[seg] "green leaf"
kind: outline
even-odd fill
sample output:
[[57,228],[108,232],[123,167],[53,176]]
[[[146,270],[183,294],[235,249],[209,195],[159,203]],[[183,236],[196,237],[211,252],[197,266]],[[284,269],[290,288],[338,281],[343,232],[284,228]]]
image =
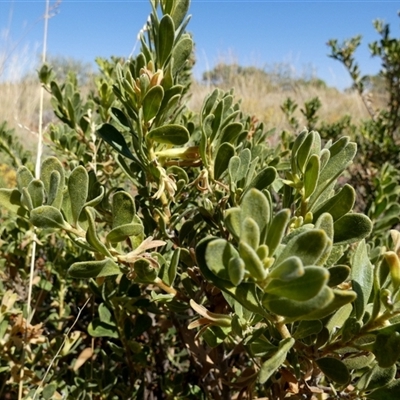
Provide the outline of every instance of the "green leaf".
[[329,187],[336,179],[348,166],[352,161],[357,151],[357,147],[355,143],[350,142],[336,154],[332,154],[332,147],[331,150],[331,156],[325,166],[321,171],[317,186],[317,188],[313,194],[310,199],[310,203],[312,203],[322,195],[324,191],[328,189]]
[[169,14],[163,16],[161,20],[159,25],[159,29],[158,33],[156,37],[157,43],[158,68],[161,69],[166,61],[170,55],[173,47],[174,42],[175,30],[174,21]]
[[350,141],[350,138],[346,136],[343,136],[334,143],[329,142],[327,142],[331,144],[329,146],[328,143],[325,147],[327,148],[330,153],[330,157],[332,157],[343,151]]
[[371,233],[372,229],[372,223],[370,219],[365,215],[362,214],[350,213],[345,215],[334,223],[334,241],[335,245],[342,244],[349,244],[360,241],[366,237]]
[[46,384],[43,389],[42,394],[44,400],[48,400],[52,399],[54,394],[55,394],[57,387],[57,383],[53,382],[53,383]]
[[244,260],[239,257],[234,257],[229,260],[228,270],[228,274],[230,279],[234,286],[238,286],[243,280],[245,273],[245,268],[246,266]]
[[209,166],[208,153],[207,154],[208,141],[206,133],[202,130],[201,133],[200,143],[199,148],[199,152],[204,166],[207,167]]
[[[60,175],[59,185],[62,191],[64,190],[65,180],[65,175],[64,168],[60,161],[55,157],[47,157],[43,162],[41,166],[41,179],[44,185],[45,190],[48,195],[50,191],[51,177],[53,171],[57,171]],[[62,203],[60,202],[57,204],[57,208]]]
[[277,173],[276,169],[273,167],[266,167],[258,173],[248,186],[247,189],[254,188],[260,190],[262,190],[266,188],[273,183],[276,177]]
[[221,344],[226,338],[227,334],[221,327],[217,326],[210,326],[202,334],[203,338],[209,347],[214,348]]
[[217,153],[215,157],[214,170],[214,177],[217,181],[218,180],[228,167],[230,161],[233,156],[234,156],[235,152],[233,145],[229,143],[222,143],[219,147]]
[[102,323],[99,319],[95,318],[88,326],[88,334],[93,337],[109,337],[117,339],[119,338],[118,330],[116,326],[107,324],[103,322]]
[[322,321],[316,320],[314,321],[300,321],[300,322],[296,330],[293,335],[294,338],[298,340],[303,339],[307,337],[312,335],[316,335],[322,330],[323,326],[321,322]]
[[333,220],[331,215],[327,213],[323,213],[320,217],[316,222],[314,228],[323,230],[326,234],[328,238],[327,244],[323,252],[320,257],[315,263],[315,265],[321,266],[325,265],[326,262],[329,258],[333,248],[334,226]]
[[62,106],[63,102],[62,94],[56,82],[55,81],[51,81],[50,85],[52,94],[57,100]]
[[89,178],[88,174],[86,170],[83,166],[77,166],[72,172],[68,180],[68,192],[70,197],[73,226],[77,227],[79,218],[86,201],[88,194]]
[[143,258],[141,259],[140,259],[134,263],[134,270],[137,276],[137,280],[142,283],[149,283],[154,282],[157,278],[158,273],[157,271],[151,263],[147,260]]
[[98,308],[99,318],[100,316],[100,321],[109,325],[113,325],[116,326],[116,325],[113,319],[111,312],[104,303],[101,303]]
[[116,121],[122,125],[124,127],[129,128],[130,125],[129,122],[128,118],[125,113],[121,110],[115,107],[112,107],[111,110],[111,117]]
[[271,344],[271,342],[262,335],[258,337],[252,338],[250,343],[248,343],[249,353],[254,357],[261,357],[268,356],[274,351],[276,351],[277,347]]
[[[373,354],[372,353],[364,354],[359,355],[357,352],[355,356],[345,358],[343,361],[346,366],[349,370],[357,370],[364,369],[370,365],[374,360],[375,358]],[[357,386],[359,387],[359,382],[357,382]],[[375,366],[379,368],[377,365]]]
[[231,182],[236,183],[238,180],[238,172],[241,165],[241,162],[240,157],[236,156],[234,156],[230,158],[228,167],[228,171],[230,179]]
[[277,267],[273,267],[268,277],[272,279],[278,279],[284,281],[288,281],[295,280],[300,277],[304,275],[304,268],[301,259],[295,256],[293,256],[288,258],[281,263]]
[[185,17],[188,12],[190,4],[190,0],[181,0],[174,2],[174,6],[171,13],[171,17],[173,18],[174,24],[175,27],[179,27],[183,21]]
[[352,259],[351,277],[353,290],[357,293],[357,298],[355,301],[354,306],[357,319],[361,319],[363,315],[373,288],[373,281],[374,269],[369,259],[365,240],[362,240],[358,245]]
[[83,279],[102,277],[117,275],[121,273],[119,266],[112,260],[108,258],[103,259],[105,260],[95,261],[89,261],[77,262],[71,265],[72,266],[68,269],[68,273],[72,278]]
[[210,139],[210,143],[214,142],[214,138],[212,137],[213,133],[213,125],[215,117],[214,113],[206,116],[203,123],[202,130],[206,135],[207,139],[209,138]]
[[328,269],[330,276],[328,283],[328,286],[333,287],[338,285],[346,281],[350,274],[351,270],[348,266],[344,265],[338,265],[328,268]]
[[187,129],[183,126],[175,124],[167,125],[152,129],[148,134],[147,137],[152,140],[158,143],[162,143],[176,145],[182,145],[188,142],[189,138],[189,133]]
[[190,57],[192,53],[193,47],[193,42],[191,38],[185,36],[180,39],[178,43],[174,47],[172,54],[173,61],[172,70],[172,74],[175,76],[184,66],[186,62]]
[[348,369],[344,363],[338,359],[331,357],[325,357],[316,360],[316,363],[321,370],[328,378],[341,385],[346,385],[350,380],[350,374]]
[[320,137],[318,133],[313,131],[308,133],[304,140],[299,147],[298,151],[297,151],[295,156],[297,160],[297,165],[300,171],[303,173],[305,172],[306,166],[309,160],[310,156],[315,155],[318,159],[318,155],[320,150],[321,142]]
[[230,281],[230,279],[227,268],[229,264],[230,259],[238,257],[239,253],[237,251],[229,242],[224,239],[217,239],[210,242],[207,247],[205,256],[205,260],[208,268],[218,277],[225,280]]
[[0,206],[5,208],[9,211],[13,213],[17,213],[19,214],[24,212],[24,209],[22,208],[21,201],[21,193],[16,189],[10,189],[0,188]]
[[235,207],[229,209],[225,211],[224,218],[225,223],[229,231],[235,238],[237,240],[239,239],[241,232],[241,211],[239,207]]
[[261,305],[260,300],[261,292],[254,283],[243,282],[239,285],[237,287],[226,280],[220,278],[211,271],[208,266],[205,257],[208,245],[216,240],[223,240],[213,237],[206,237],[199,242],[196,248],[196,260],[201,271],[206,280],[212,283],[221,290],[231,296],[248,310],[266,317],[266,313]]
[[124,225],[131,223],[134,219],[136,212],[135,204],[133,199],[131,195],[124,191],[117,191],[113,196],[112,200],[112,204],[113,222],[112,227],[115,228],[119,226]]
[[326,330],[327,328],[330,333],[335,333],[336,330],[341,328],[345,323],[346,321],[350,316],[353,310],[353,309],[352,305],[348,303],[343,306],[336,311],[329,319],[329,321],[325,324]]
[[313,207],[311,210],[313,213],[314,222],[319,218],[320,214],[321,215],[326,212],[332,215],[333,220],[335,221],[339,219],[352,210],[355,202],[356,196],[355,190],[350,185],[346,184],[339,192],[320,205],[314,210]]
[[299,257],[303,264],[304,265],[314,265],[320,258],[324,252],[330,241],[325,232],[326,231],[314,229],[306,231],[295,236],[290,240],[275,261],[275,265],[277,266],[291,256]]
[[60,173],[56,170],[55,170],[51,172],[50,176],[49,189],[47,197],[47,205],[50,205],[58,209],[60,209],[63,203],[63,196],[64,184],[61,185],[61,178]]
[[[343,343],[350,341],[356,335],[360,332],[361,327],[361,323],[353,316],[350,316],[344,323],[342,328],[341,331],[342,339],[341,339]],[[373,359],[375,359],[375,356],[373,356]]]
[[332,291],[333,295],[333,299],[329,302],[323,306],[318,309],[311,312],[304,316],[303,315],[303,319],[308,320],[313,320],[325,318],[347,304],[354,302],[357,296],[356,292],[349,290],[345,290],[333,289]]
[[386,386],[378,388],[379,389],[375,390],[367,395],[367,399],[376,400],[398,400],[400,397],[400,379],[397,379]]
[[97,251],[105,256],[112,258],[112,256],[108,249],[101,241],[97,236],[95,218],[95,210],[90,207],[85,207],[85,213],[87,218],[88,224],[88,229],[86,233],[86,239],[89,244]]
[[29,184],[34,178],[32,174],[29,170],[29,169],[24,166],[22,166],[18,168],[16,177],[17,185],[19,191],[22,192],[22,189],[28,187]]
[[400,357],[400,332],[394,332],[389,335],[379,333],[376,337],[375,342],[373,346],[373,352],[375,356],[379,366],[382,368],[388,368],[394,365]]
[[131,333],[131,337],[135,338],[141,335],[150,328],[153,324],[153,320],[149,315],[145,314],[138,314],[135,319],[134,327]]
[[66,224],[63,217],[61,213],[57,208],[51,206],[43,205],[45,206],[38,207],[32,210],[30,214],[30,222],[34,225],[39,228],[62,228],[60,229],[66,228]]
[[260,234],[259,227],[255,221],[251,218],[245,218],[241,225],[241,231],[240,240],[247,244],[248,245],[256,251],[260,243]]
[[248,172],[251,161],[251,157],[252,158],[250,149],[245,149],[241,151],[239,155],[240,159],[240,167],[237,173],[237,178],[236,176],[237,181],[239,181],[244,178],[245,178]]
[[325,286],[318,294],[318,295],[307,301],[298,301],[279,296],[266,293],[263,298],[262,303],[269,311],[275,314],[290,318],[296,320],[297,318],[305,316],[328,305],[334,298],[333,290]]
[[267,227],[270,221],[271,217],[271,206],[266,197],[263,193],[256,189],[252,188],[243,196],[240,206],[241,214],[241,225],[246,218],[251,218],[258,224],[260,232],[260,243],[264,242],[267,231]]
[[21,199],[21,203],[23,206],[24,207],[30,211],[33,209],[33,205],[32,200],[27,188],[23,188],[22,191]]
[[44,201],[44,187],[43,183],[39,180],[34,179],[29,183],[28,188],[27,188],[31,198],[32,202],[32,204],[34,208],[42,206]]
[[305,301],[317,296],[329,279],[329,272],[325,269],[321,267],[308,266],[304,268],[304,274],[296,279],[286,280],[274,279],[269,282],[264,291],[271,294],[282,296],[297,301]]
[[263,363],[259,372],[258,380],[261,384],[265,383],[272,375],[276,373],[280,366],[285,362],[287,355],[289,351],[293,346],[296,341],[292,338],[286,338],[279,343],[279,347],[277,351],[270,356],[268,360]]
[[163,87],[158,85],[151,88],[146,94],[144,98],[142,104],[144,121],[148,122],[157,115],[161,105],[163,99],[164,93]]
[[315,229],[321,229],[325,232],[329,239],[333,241],[334,233],[334,225],[332,216],[328,213],[322,213],[315,223]]
[[317,186],[320,170],[320,160],[318,155],[314,154],[309,158],[304,174],[304,198],[307,199],[313,194]]
[[177,247],[174,251],[173,256],[172,256],[168,270],[168,274],[167,276],[168,278],[165,283],[166,283],[170,286],[172,286],[174,282],[177,275],[178,266],[180,258],[181,250],[181,248]]
[[303,130],[297,137],[294,142],[292,147],[291,168],[293,174],[297,174],[298,172],[298,162],[297,153],[302,144],[309,135],[308,131],[307,130]]
[[266,242],[265,242],[269,249],[269,256],[272,257],[275,251],[281,242],[286,230],[290,217],[291,213],[289,209],[284,209],[276,213],[272,220],[269,228],[267,233]]
[[241,123],[237,122],[232,122],[234,123],[229,124],[222,130],[220,139],[220,143],[224,143],[226,142],[231,143],[235,143],[235,141],[243,129],[243,125]]
[[121,242],[125,240],[129,237],[131,236],[135,236],[139,235],[143,233],[143,225],[136,223],[128,223],[130,224],[120,225],[113,229],[107,234],[106,238],[108,242],[115,243]]
[[267,277],[267,272],[263,264],[257,254],[255,250],[245,242],[241,241],[239,244],[239,253],[245,264],[246,269],[249,273],[251,278],[257,281],[262,281]]
[[[368,390],[368,391],[380,388],[387,385],[392,382],[396,375],[397,369],[395,365],[391,367],[387,368],[383,368],[379,367],[376,363],[371,370],[361,377],[359,383],[358,381],[357,386],[363,390]],[[374,357],[372,354],[370,356]]]
[[101,138],[115,149],[119,153],[128,158],[132,160],[136,160],[134,156],[129,149],[124,137],[113,125],[106,123],[99,128],[96,132]]

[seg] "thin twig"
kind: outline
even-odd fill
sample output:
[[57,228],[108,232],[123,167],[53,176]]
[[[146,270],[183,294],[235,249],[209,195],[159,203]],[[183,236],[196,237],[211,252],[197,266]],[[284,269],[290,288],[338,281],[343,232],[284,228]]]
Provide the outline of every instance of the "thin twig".
[[89,302],[91,300],[92,296],[90,296],[79,310],[77,315],[73,323],[69,329],[68,330],[64,337],[64,339],[52,360],[51,361],[44,375],[33,396],[32,400],[35,400],[36,396],[43,385],[46,379],[58,356],[62,350],[65,343],[72,330],[78,321],[81,314],[84,309]]

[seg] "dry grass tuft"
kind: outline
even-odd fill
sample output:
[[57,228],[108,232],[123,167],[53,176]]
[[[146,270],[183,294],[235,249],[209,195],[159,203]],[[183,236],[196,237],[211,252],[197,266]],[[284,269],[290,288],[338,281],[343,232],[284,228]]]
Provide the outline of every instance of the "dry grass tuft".
[[322,106],[318,113],[320,120],[329,123],[335,122],[348,113],[351,117],[353,122],[356,123],[363,119],[368,118],[368,114],[359,95],[353,91],[343,92],[333,88],[315,84],[299,84],[294,80],[283,86],[272,85],[261,81],[255,77],[248,77],[238,75],[230,82],[218,85],[195,82],[192,86],[193,95],[189,102],[189,107],[195,111],[199,111],[203,100],[210,91],[217,87],[227,91],[234,86],[236,100],[242,99],[243,111],[254,116],[266,124],[267,129],[276,128],[277,133],[290,128],[283,112],[280,107],[288,97],[292,98],[299,106],[295,113],[302,126],[306,121],[300,111],[305,102],[317,96],[321,100]]
[[37,140],[36,136],[33,132],[37,131],[37,117],[39,109],[40,85],[36,78],[35,69],[37,65],[37,49],[28,46],[22,47],[13,41],[5,29],[0,38],[0,122],[7,121],[8,127],[14,129],[17,136],[26,146],[29,150],[33,150],[36,144]]

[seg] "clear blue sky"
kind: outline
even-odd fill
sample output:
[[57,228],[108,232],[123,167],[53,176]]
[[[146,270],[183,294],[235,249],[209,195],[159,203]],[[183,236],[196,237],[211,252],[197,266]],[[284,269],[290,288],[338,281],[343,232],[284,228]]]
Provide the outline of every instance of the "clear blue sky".
[[[243,65],[255,65],[260,67],[277,63],[291,64],[299,74],[314,68],[317,75],[329,84],[342,88],[349,86],[350,81],[343,67],[336,61],[327,56],[329,50],[325,43],[331,38],[344,39],[359,34],[363,34],[363,44],[356,55],[363,73],[377,73],[379,66],[378,60],[371,58],[367,44],[379,38],[372,25],[373,19],[380,18],[390,23],[393,35],[400,37],[400,19],[397,14],[400,9],[400,1],[324,1],[208,0],[192,0],[191,9],[192,19],[187,29],[193,33],[196,46],[197,65],[195,71],[198,78],[208,66],[212,67],[222,56],[229,60],[233,58]],[[107,57],[113,55],[128,56],[134,47],[137,35],[147,18],[150,8],[147,0],[104,1],[62,0],[49,24],[48,50],[50,54],[69,56],[89,62],[98,56]],[[43,16],[45,8],[45,0],[0,0],[0,29],[3,33],[9,31],[9,36],[20,48],[28,43],[32,48],[41,46],[43,34]]]

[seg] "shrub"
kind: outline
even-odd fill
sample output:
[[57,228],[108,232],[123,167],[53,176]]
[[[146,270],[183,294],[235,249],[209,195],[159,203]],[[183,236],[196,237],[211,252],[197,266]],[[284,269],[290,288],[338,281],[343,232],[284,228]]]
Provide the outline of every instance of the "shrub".
[[[277,398],[397,398],[400,385],[396,378],[399,343],[400,234],[393,230],[391,248],[375,247],[368,241],[373,225],[368,216],[354,212],[355,188],[337,182],[356,156],[357,146],[347,136],[323,143],[318,132],[303,130],[292,141],[288,135],[277,148],[268,146],[264,126],[242,112],[231,91],[215,90],[205,98],[199,115],[184,107],[189,90],[193,40],[185,31],[189,1],[152,1],[152,11],[138,56],[128,60],[98,60],[102,74],[96,81],[96,92],[84,99],[72,74],[63,85],[53,80],[50,67],[42,67],[39,78],[51,94],[55,113],[62,123],[51,126],[49,134],[55,155],[42,161],[40,180],[25,165],[17,169],[15,189],[0,189],[0,204],[10,212],[1,224],[2,302],[0,326],[2,395],[12,396],[22,378],[25,398],[122,399],[151,398],[178,399]],[[25,250],[37,243],[34,315],[27,315],[24,307],[28,259]],[[380,218],[376,208],[370,218]]]

